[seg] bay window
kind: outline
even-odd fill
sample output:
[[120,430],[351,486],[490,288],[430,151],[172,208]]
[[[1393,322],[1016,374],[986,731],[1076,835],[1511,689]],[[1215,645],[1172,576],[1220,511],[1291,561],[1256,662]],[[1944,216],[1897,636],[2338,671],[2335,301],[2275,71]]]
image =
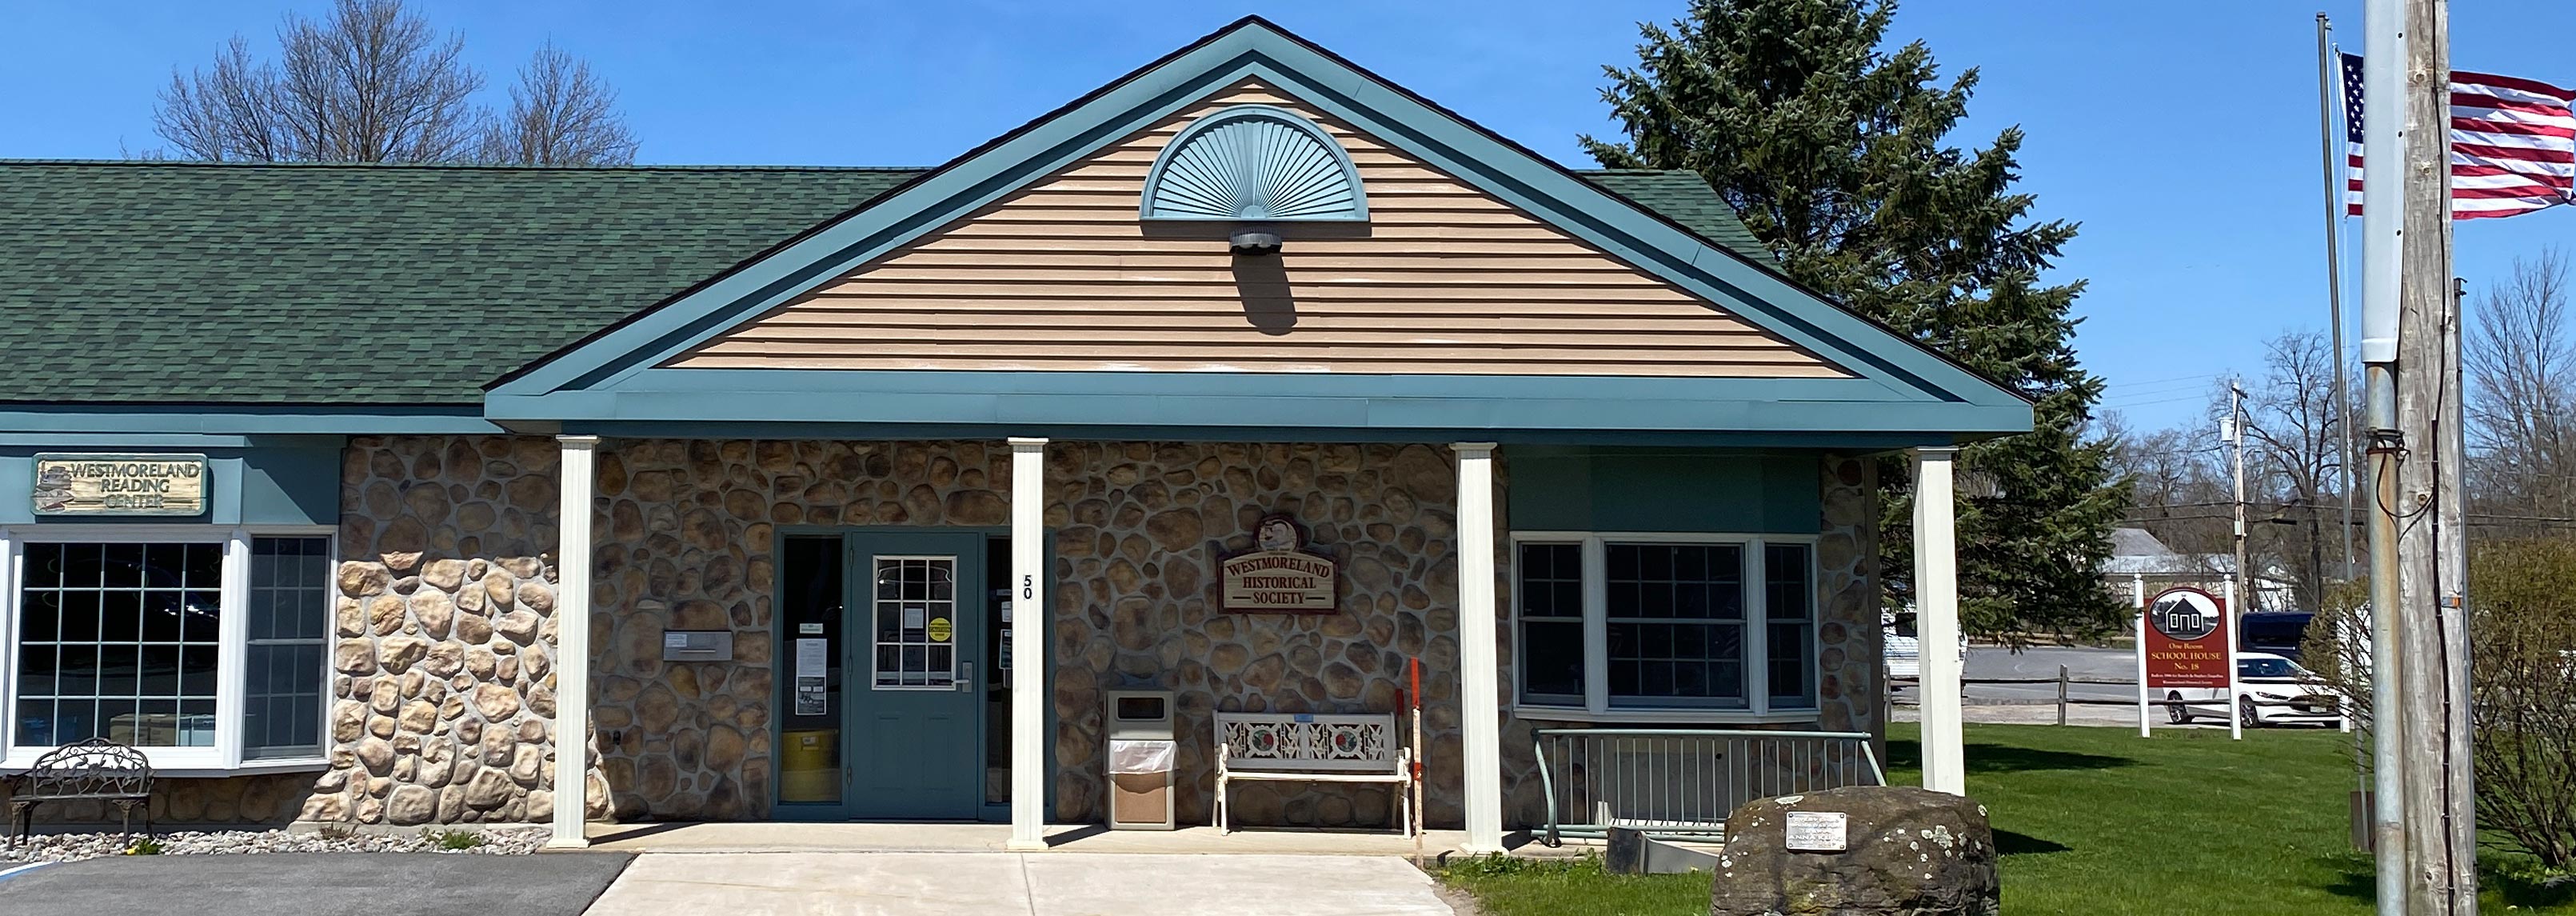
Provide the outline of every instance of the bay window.
[[8,717],[0,736],[0,768],[25,766],[51,747],[101,737],[143,749],[160,771],[210,773],[294,767],[321,762],[331,579],[331,535],[324,531],[142,526],[42,526],[0,532],[8,562],[0,603],[0,707]]
[[1514,535],[1514,605],[1520,705],[1535,717],[1567,713],[1585,717],[1671,720],[1805,717],[1816,709],[1814,538],[1772,535],[1700,535],[1531,532]]

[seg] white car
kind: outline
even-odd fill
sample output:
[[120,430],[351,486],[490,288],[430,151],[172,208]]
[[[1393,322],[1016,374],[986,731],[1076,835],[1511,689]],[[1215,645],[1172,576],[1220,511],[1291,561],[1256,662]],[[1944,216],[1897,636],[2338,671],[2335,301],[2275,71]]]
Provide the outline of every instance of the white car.
[[[1901,615],[1882,611],[1882,638],[1885,673],[1888,678],[1920,678],[1920,641],[1916,631],[1914,614],[1910,612]],[[1958,657],[1964,667],[1968,645],[1963,633],[1958,642]]]
[[2171,723],[2186,724],[2203,715],[2221,717],[2236,715],[2244,728],[2281,724],[2339,725],[2342,721],[2342,701],[2321,678],[2284,656],[2268,653],[2241,652],[2238,656],[2236,685],[2232,699],[2222,688],[2169,688],[2164,699],[2181,705],[2166,706]]

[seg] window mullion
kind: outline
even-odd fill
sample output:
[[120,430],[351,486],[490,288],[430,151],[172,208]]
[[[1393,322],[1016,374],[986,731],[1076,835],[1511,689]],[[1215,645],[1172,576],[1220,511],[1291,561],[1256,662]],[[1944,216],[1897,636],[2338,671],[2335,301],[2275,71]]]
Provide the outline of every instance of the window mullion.
[[1745,663],[1743,667],[1748,708],[1758,714],[1769,713],[1768,640],[1768,582],[1764,541],[1756,538],[1747,542],[1743,554],[1744,569],[1740,570],[1745,586]]
[[251,552],[249,534],[236,527],[226,541],[222,563],[223,576],[219,592],[217,673],[217,692],[215,712],[215,754],[220,766],[237,767],[242,760],[243,738],[242,716],[245,710],[246,669]]
[[1603,540],[1597,536],[1588,536],[1582,540],[1581,556],[1582,575],[1582,617],[1585,683],[1584,690],[1586,708],[1594,714],[1608,709],[1609,663],[1607,644],[1607,594],[1605,549]]

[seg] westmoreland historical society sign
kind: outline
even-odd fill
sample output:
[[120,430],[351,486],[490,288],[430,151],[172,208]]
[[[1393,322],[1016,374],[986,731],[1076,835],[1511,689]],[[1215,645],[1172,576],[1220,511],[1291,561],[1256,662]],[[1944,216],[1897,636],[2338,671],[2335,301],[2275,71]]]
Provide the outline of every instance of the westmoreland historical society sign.
[[1218,564],[1223,610],[1231,612],[1307,613],[1332,613],[1337,610],[1335,579],[1338,564],[1330,558],[1305,550],[1306,533],[1285,514],[1262,517],[1256,528],[1254,550],[1221,559]]
[[33,514],[41,516],[192,516],[206,513],[207,459],[203,454],[39,454],[34,456],[34,484],[31,495]]

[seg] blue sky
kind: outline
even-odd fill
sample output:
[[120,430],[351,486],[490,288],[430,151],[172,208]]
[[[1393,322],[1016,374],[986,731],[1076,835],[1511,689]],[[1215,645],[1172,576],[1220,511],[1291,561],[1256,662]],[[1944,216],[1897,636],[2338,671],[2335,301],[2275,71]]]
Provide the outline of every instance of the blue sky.
[[[1575,135],[1612,129],[1598,96],[1601,64],[1632,62],[1637,21],[1677,16],[1680,0],[1480,0],[1476,2],[880,2],[413,2],[439,25],[463,31],[471,59],[501,79],[546,38],[591,61],[618,87],[647,162],[926,165],[941,162],[1249,12],[1258,12],[1541,153],[1584,166]],[[2329,12],[2345,45],[2360,45],[2360,0],[2305,5],[2267,0],[2172,0],[2151,4],[2069,3],[2059,0],[1921,0],[1900,9],[1894,38],[1925,40],[1946,68],[1981,67],[1984,79],[1959,143],[1982,143],[2010,123],[2026,129],[2024,188],[2038,195],[2040,215],[2084,224],[2057,273],[2091,282],[2079,305],[2081,358],[2112,383],[2106,402],[2143,427],[2190,421],[2216,375],[2259,368],[2262,341],[2286,329],[2325,326],[2312,13]],[[150,108],[173,66],[202,66],[237,31],[263,47],[283,11],[317,12],[320,2],[6,0],[0,21],[0,157],[109,158],[155,145]],[[2571,85],[2576,69],[2557,37],[2576,32],[2576,3],[2496,0],[2453,6],[2454,65]],[[2505,272],[2512,259],[2576,235],[2576,208],[2461,226],[2457,269],[2477,287]]]

